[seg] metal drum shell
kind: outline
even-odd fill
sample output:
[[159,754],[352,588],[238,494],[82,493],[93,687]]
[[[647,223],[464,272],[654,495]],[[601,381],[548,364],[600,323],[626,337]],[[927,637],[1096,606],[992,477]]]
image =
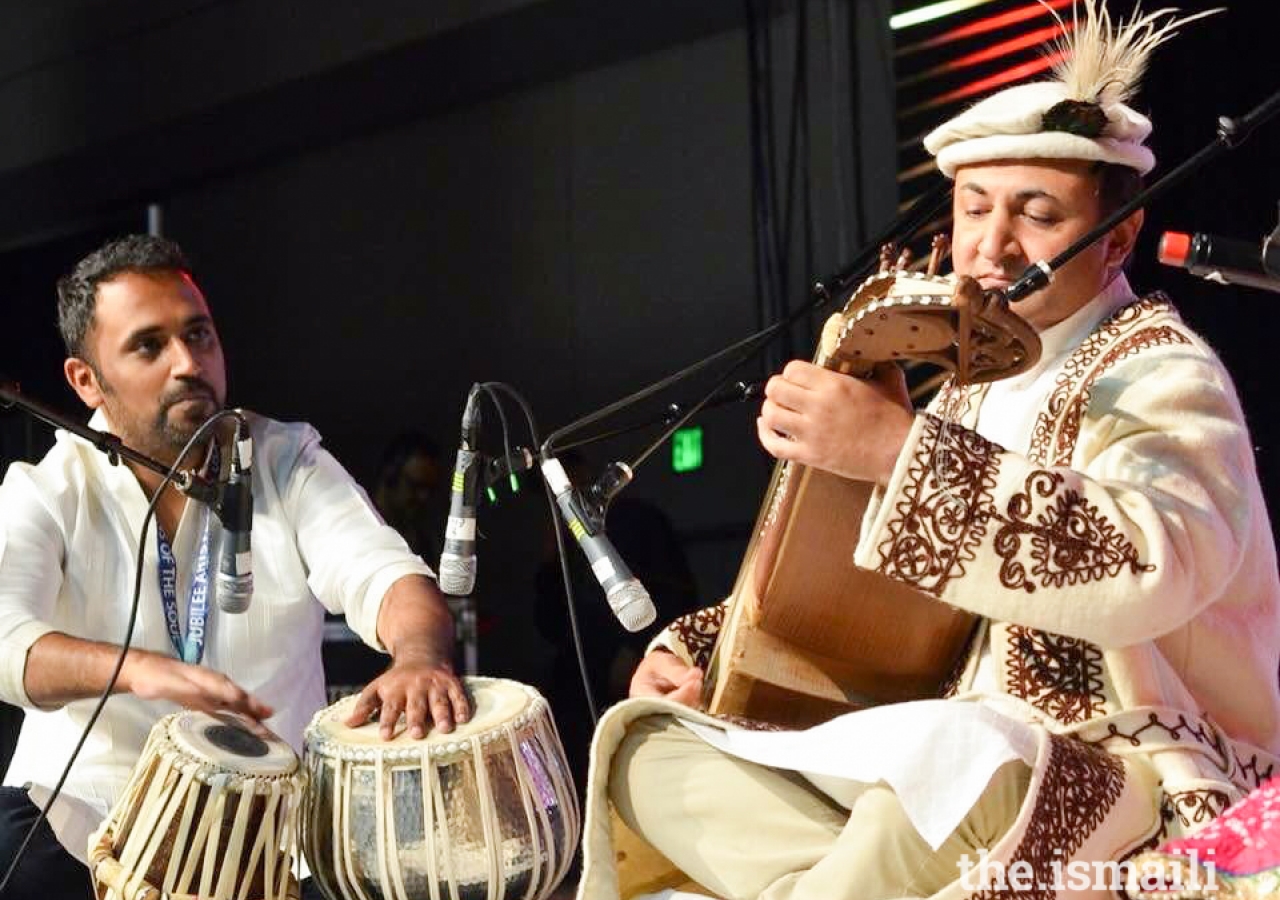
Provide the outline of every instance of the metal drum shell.
[[471,677],[464,680],[473,703],[473,717],[451,734],[431,734],[417,742],[404,734],[386,743],[377,738],[377,725],[349,728],[343,724],[357,698],[347,697],[317,714],[306,731],[304,761],[310,779],[302,815],[302,844],[314,882],[330,900],[471,900],[540,899],[550,894],[567,873],[581,831],[577,797],[546,699],[530,686],[503,679]]

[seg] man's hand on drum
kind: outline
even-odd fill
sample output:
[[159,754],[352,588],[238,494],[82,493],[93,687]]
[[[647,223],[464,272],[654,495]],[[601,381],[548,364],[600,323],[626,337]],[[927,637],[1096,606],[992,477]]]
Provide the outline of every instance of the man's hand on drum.
[[238,712],[260,722],[273,716],[273,709],[241,688],[226,675],[203,666],[189,664],[168,656],[134,648],[130,650],[117,682],[119,689],[147,700],[167,700],[187,708],[212,713],[219,711]]
[[643,657],[631,679],[629,693],[631,697],[661,697],[695,708],[699,705],[703,681],[703,673],[701,669],[690,665],[673,653],[663,650],[656,650]]
[[400,653],[386,672],[363,690],[346,723],[353,727],[365,724],[376,714],[382,739],[389,740],[395,736],[397,724],[403,714],[408,734],[415,739],[425,738],[429,725],[446,734],[453,730],[456,723],[464,723],[470,719],[470,706],[461,681],[454,673],[450,663],[438,661],[426,654]]
[[914,419],[902,371],[895,365],[879,365],[871,378],[859,379],[799,360],[788,363],[781,374],[772,377],[766,385],[765,398],[757,425],[758,436],[766,451],[778,459],[794,461],[854,480],[883,484],[887,483]]

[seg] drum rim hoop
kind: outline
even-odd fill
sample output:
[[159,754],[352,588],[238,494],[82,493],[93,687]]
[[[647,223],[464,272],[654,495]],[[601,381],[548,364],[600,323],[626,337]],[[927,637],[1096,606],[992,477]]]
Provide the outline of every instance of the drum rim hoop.
[[[281,746],[289,750],[291,767],[286,770],[272,773],[250,771],[236,765],[234,756],[224,760],[204,759],[194,755],[171,733],[171,727],[181,719],[196,711],[183,709],[162,717],[153,730],[151,754],[159,759],[169,759],[177,770],[184,773],[194,768],[196,780],[210,786],[210,778],[231,777],[239,781],[255,780],[266,785],[280,780],[289,781],[298,778],[302,768],[300,757],[286,742],[277,738]],[[149,755],[144,747],[144,757]],[[264,786],[259,792],[267,790]]]
[[476,743],[485,746],[504,739],[506,730],[521,730],[538,720],[549,716],[549,707],[544,697],[534,687],[512,679],[480,676],[468,676],[462,680],[468,684],[505,684],[517,689],[525,695],[529,702],[519,714],[503,724],[503,728],[490,730],[457,740],[428,745],[397,747],[387,745],[359,746],[344,743],[321,732],[321,722],[333,707],[351,698],[344,698],[317,712],[304,732],[304,759],[316,756],[326,759],[347,762],[420,762],[425,754],[428,759],[451,756],[470,751]]

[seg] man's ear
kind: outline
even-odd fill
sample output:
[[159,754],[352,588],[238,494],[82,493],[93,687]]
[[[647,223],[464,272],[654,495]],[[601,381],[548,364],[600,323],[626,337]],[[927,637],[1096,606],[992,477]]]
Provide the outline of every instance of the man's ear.
[[75,357],[68,357],[64,362],[64,374],[69,384],[85,405],[94,410],[98,409],[103,404],[103,392],[97,376],[92,366],[85,360]]
[[1144,221],[1145,211],[1140,208],[1114,227],[1108,236],[1106,262],[1109,270],[1118,271],[1124,264],[1133,251]]

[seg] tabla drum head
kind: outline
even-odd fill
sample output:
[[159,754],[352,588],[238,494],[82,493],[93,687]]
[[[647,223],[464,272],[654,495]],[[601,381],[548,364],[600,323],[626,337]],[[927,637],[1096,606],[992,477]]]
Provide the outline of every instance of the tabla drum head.
[[389,741],[382,740],[376,718],[363,725],[352,727],[345,724],[359,697],[354,695],[342,699],[317,715],[307,733],[307,746],[324,745],[337,740],[350,752],[362,748],[375,748],[384,755],[394,756],[396,750],[420,750],[425,745],[432,751],[445,751],[452,748],[462,748],[474,738],[491,732],[494,726],[504,723],[516,723],[540,713],[546,702],[535,689],[511,680],[480,677],[463,678],[471,705],[471,717],[466,723],[456,723],[452,732],[442,733],[431,727],[424,738],[416,739],[410,736],[402,718],[395,736]]
[[183,752],[189,756],[212,763],[222,770],[246,777],[280,776],[290,774],[298,768],[298,759],[290,746],[269,731],[263,736],[250,729],[244,717],[229,713],[210,714],[198,711],[188,710],[172,716],[168,725],[168,738]]

